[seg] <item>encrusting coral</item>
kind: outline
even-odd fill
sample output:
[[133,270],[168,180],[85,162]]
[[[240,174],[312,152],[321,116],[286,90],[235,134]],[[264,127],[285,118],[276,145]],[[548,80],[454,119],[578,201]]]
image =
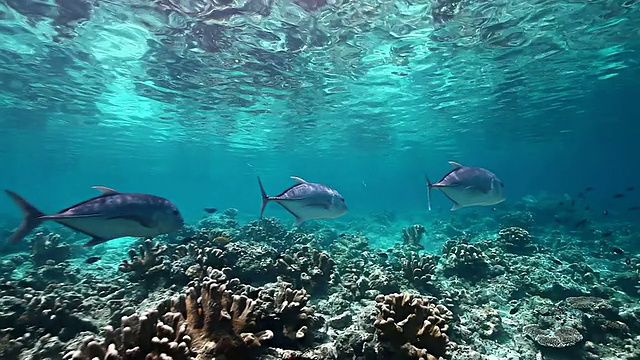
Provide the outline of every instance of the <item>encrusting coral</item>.
[[418,296],[406,293],[397,293],[388,295],[380,295],[376,297],[376,306],[380,312],[374,324],[381,342],[391,354],[393,359],[422,359],[433,360],[438,359],[446,355],[449,339],[446,333],[449,328],[448,323],[453,317],[452,313],[443,305],[436,305]]

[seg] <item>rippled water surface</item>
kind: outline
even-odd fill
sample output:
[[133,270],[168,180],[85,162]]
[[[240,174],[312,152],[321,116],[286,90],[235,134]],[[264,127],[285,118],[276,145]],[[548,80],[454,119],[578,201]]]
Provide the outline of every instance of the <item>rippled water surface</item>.
[[371,157],[378,167],[416,162],[402,153],[446,159],[477,156],[493,149],[508,157],[518,150],[520,159],[530,152],[548,160],[535,165],[542,170],[553,155],[567,158],[591,149],[594,141],[615,147],[636,136],[629,132],[630,119],[637,115],[630,99],[637,98],[640,39],[640,5],[634,1],[495,1],[457,0],[409,1],[271,0],[159,1],[4,0],[0,2],[0,91],[2,143],[0,149],[7,156],[4,167],[16,183],[26,163],[48,166],[61,173],[124,176],[123,169],[169,171],[203,169],[210,178],[229,177],[229,173],[211,165],[235,161],[244,168],[276,164],[292,172],[300,168],[293,158],[314,159],[348,153],[355,159]]

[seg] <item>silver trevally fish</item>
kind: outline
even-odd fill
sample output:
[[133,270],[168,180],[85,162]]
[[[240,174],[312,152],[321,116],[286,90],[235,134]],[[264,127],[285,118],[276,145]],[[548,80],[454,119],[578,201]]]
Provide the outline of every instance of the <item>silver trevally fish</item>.
[[479,167],[465,167],[456,162],[451,161],[449,162],[454,168],[436,183],[431,183],[427,176],[428,196],[428,202],[429,210],[431,210],[431,192],[432,188],[436,188],[444,193],[454,204],[451,210],[453,211],[463,207],[476,206],[486,206],[498,204],[505,200],[504,191],[504,185],[496,175],[490,171]]
[[260,218],[262,218],[265,207],[269,201],[274,201],[278,203],[282,206],[295,217],[294,226],[300,225],[303,222],[310,219],[326,219],[339,217],[348,211],[344,198],[334,189],[322,184],[308,182],[298,177],[291,176],[297,183],[276,196],[268,196],[265,191],[259,176],[258,180],[262,197],[262,204],[260,212]]
[[124,193],[102,186],[93,186],[102,194],[69,207],[51,215],[44,214],[20,196],[9,190],[4,190],[23,211],[24,217],[22,224],[14,234],[8,240],[14,244],[22,239],[43,221],[51,220],[93,238],[83,246],[93,246],[114,239],[128,236],[145,238],[167,233],[180,229],[184,224],[183,218],[176,206],[168,200],[154,195],[131,193]]

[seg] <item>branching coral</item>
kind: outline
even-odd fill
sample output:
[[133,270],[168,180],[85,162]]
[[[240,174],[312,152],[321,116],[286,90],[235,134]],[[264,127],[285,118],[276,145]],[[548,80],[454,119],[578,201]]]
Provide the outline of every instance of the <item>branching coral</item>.
[[512,253],[521,254],[529,253],[535,250],[535,246],[532,245],[532,238],[528,231],[519,227],[508,227],[499,231],[497,240],[500,245],[505,250]]
[[448,323],[452,318],[452,314],[445,306],[432,304],[420,297],[405,293],[396,293],[389,295],[379,295],[376,299],[376,306],[380,312],[374,325],[377,330],[379,340],[392,353],[393,359],[424,359],[433,360],[446,355],[449,339],[446,333],[448,329]]
[[285,280],[292,283],[298,288],[303,287],[310,293],[319,292],[324,291],[331,278],[335,263],[325,252],[321,252],[316,249],[310,249],[309,246],[304,245],[301,250],[296,252],[292,255],[284,254],[276,263],[278,273],[282,275]]
[[143,244],[139,246],[139,253],[134,249],[130,249],[128,253],[131,261],[125,260],[120,264],[118,268],[121,272],[130,273],[132,280],[137,281],[145,279],[148,280],[152,278],[158,273],[167,270],[166,266],[163,263],[163,257],[161,256],[167,249],[166,245],[161,246],[157,243],[153,244],[152,240],[146,239]]
[[402,263],[405,277],[416,286],[423,288],[428,286],[432,279],[439,257],[434,255],[429,255],[419,254],[412,252],[407,254]]
[[54,264],[67,260],[70,254],[70,249],[68,245],[61,241],[61,235],[51,233],[37,232],[31,243],[31,258],[36,266],[40,266],[45,264],[50,261]]
[[403,228],[402,233],[402,238],[405,245],[411,250],[416,251],[423,249],[423,247],[420,242],[423,236],[427,232],[424,226],[416,224],[407,228]]
[[100,341],[91,336],[85,339],[79,349],[65,355],[64,359],[77,360],[101,359],[110,360],[186,360],[193,359],[192,353],[190,349],[191,337],[186,334],[187,326],[180,313],[168,312],[161,316],[157,310],[145,312],[142,316],[134,315],[123,317],[121,326],[115,330],[112,326],[105,327],[105,341]]
[[310,295],[303,289],[299,290],[293,289],[292,284],[284,282],[281,282],[260,291],[259,298],[262,302],[259,324],[261,328],[266,328],[274,330],[275,336],[271,344],[284,348],[296,348],[303,344],[307,344],[313,341],[312,328],[318,324],[318,320],[314,315],[314,308],[308,305]]
[[474,245],[459,241],[449,240],[443,246],[443,252],[445,260],[444,265],[444,272],[446,276],[456,275],[464,278],[473,279],[477,279],[483,277],[487,272],[489,265],[487,257],[481,250]]

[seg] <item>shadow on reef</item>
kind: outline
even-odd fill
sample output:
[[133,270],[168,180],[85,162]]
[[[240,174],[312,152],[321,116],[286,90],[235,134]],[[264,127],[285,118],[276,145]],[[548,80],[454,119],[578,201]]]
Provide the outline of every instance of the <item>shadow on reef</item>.
[[[640,331],[640,310],[637,289],[640,258],[633,257],[625,267],[593,261],[580,247],[541,226],[502,226],[490,221],[471,224],[435,221],[398,228],[388,250],[371,246],[375,232],[367,231],[368,219],[330,228],[315,223],[291,230],[275,219],[267,218],[239,225],[234,208],[210,216],[179,234],[138,241],[128,252],[128,258],[107,272],[91,272],[73,264],[76,253],[58,235],[42,231],[31,237],[29,251],[6,255],[0,264],[0,307],[0,357],[4,359],[210,359],[214,360],[285,359],[315,360],[452,359],[632,359],[640,357],[636,334]],[[386,223],[385,232],[397,222],[384,213],[375,219]],[[430,253],[424,250],[443,238],[439,251]],[[476,232],[475,241],[465,240],[471,229]]]

